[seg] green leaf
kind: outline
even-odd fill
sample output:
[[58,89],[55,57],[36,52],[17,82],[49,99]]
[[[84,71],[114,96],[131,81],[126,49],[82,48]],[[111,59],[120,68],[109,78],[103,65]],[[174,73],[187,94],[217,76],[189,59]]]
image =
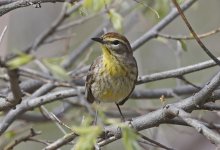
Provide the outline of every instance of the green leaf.
[[158,37],[155,39],[162,43],[167,44],[168,44],[168,40],[166,38],[160,37]]
[[166,15],[169,11],[169,2],[166,0],[159,0],[161,1],[157,1],[155,5],[155,9],[158,14],[159,14],[160,18],[162,18],[166,16]]
[[110,9],[109,13],[109,17],[113,26],[115,30],[120,31],[122,30],[122,16],[113,9]]
[[18,56],[8,61],[7,61],[6,65],[11,69],[15,69],[28,63],[34,59],[35,58],[31,55],[25,54],[26,53],[22,53],[18,54]]
[[103,0],[93,0],[93,9],[94,11],[98,11],[102,9],[102,7],[103,9],[105,5],[105,1]]
[[61,62],[57,59],[61,59],[60,58],[56,59],[52,59],[50,58],[48,59],[43,59],[43,62],[45,65],[52,73],[56,78],[63,79],[69,79],[69,77],[67,71],[63,68],[61,67],[57,61]]
[[[80,15],[83,16],[87,16],[88,14],[87,9],[86,11],[85,7],[80,7],[79,12]],[[75,15],[77,14],[75,13],[71,13]],[[72,16],[71,15],[71,17],[72,17]]]
[[101,133],[102,132],[102,128],[98,126],[91,126],[91,121],[93,120],[89,117],[86,117],[84,121],[80,127],[72,127],[73,131],[79,135],[79,139],[77,141],[75,145],[74,150],[93,150],[93,148],[96,143],[98,137]]
[[122,135],[123,139],[122,139],[123,141],[124,149],[129,150],[136,150],[140,149],[140,148],[137,142],[137,137],[138,137],[134,130],[131,128],[127,126],[123,126],[125,127],[122,127]]
[[16,136],[16,132],[12,130],[8,131],[3,135],[8,139],[11,139],[15,137]]
[[184,40],[179,40],[177,41],[180,46],[181,46],[182,50],[184,50],[186,53],[187,49],[188,51],[187,46]]
[[91,8],[93,7],[93,0],[84,0],[83,3],[83,7],[88,8],[86,9]]
[[83,3],[83,7],[87,9],[89,9],[93,11],[97,12],[104,8],[105,6],[106,5],[110,3],[112,1],[110,0],[84,0]]
[[177,2],[179,5],[183,3],[185,1],[183,0],[177,0]]

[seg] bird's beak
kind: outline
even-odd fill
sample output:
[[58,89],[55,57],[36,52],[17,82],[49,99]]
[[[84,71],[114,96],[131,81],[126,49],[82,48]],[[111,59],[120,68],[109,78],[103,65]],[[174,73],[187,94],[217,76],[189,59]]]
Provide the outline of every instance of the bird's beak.
[[93,37],[95,38],[90,38],[95,41],[103,44],[104,43],[103,39],[98,37]]

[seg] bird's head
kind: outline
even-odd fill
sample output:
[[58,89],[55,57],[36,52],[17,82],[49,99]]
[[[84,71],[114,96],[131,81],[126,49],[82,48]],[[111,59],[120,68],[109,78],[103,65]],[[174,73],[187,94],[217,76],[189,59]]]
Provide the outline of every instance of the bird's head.
[[134,54],[131,48],[130,44],[126,37],[118,33],[112,32],[110,32],[103,35],[104,36],[92,38],[92,40],[93,40],[100,43],[102,45],[102,49],[104,49],[104,51],[108,51],[110,54],[120,56],[118,55],[123,55],[125,56]]

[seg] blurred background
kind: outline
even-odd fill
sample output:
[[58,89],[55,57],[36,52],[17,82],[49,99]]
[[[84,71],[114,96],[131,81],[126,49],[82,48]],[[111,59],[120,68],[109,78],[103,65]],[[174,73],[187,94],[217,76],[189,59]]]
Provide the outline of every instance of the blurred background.
[[[39,9],[33,6],[17,9],[10,12],[0,18],[0,33],[6,25],[8,29],[0,46],[0,56],[3,58],[12,52],[16,53],[27,48],[44,30],[51,26],[52,22],[59,16],[62,8],[62,3],[43,3]],[[209,58],[199,46],[195,40],[185,40],[186,48],[185,50],[181,47],[179,42],[172,40],[159,38],[155,38],[146,43],[135,51],[134,55],[137,60],[139,69],[139,76],[168,70],[198,63],[204,61],[209,60]],[[110,25],[102,30],[106,31],[115,31],[111,24],[107,15],[102,10],[98,11],[88,10],[85,8],[81,8],[68,19],[65,23],[79,20],[94,14],[99,14],[86,21],[66,30],[60,32],[56,35],[71,35],[71,37],[41,46],[38,49],[34,54],[40,60],[51,58],[63,62],[68,55],[75,50],[97,30],[103,23],[108,22]],[[167,15],[172,7],[171,1],[167,0],[161,0],[155,1],[149,0],[141,1],[156,10],[159,14],[159,19],[156,13],[144,5],[131,0],[120,0],[112,6],[122,17],[122,26],[119,32],[123,33],[129,40],[132,43]],[[216,146],[201,135],[192,128],[188,127],[173,125],[161,125],[158,127],[144,130],[145,135],[169,147],[179,150],[208,150],[215,149]],[[207,32],[216,29],[220,27],[220,0],[199,0],[191,7],[185,13],[190,23],[198,34]],[[31,123],[27,125],[24,121],[17,121],[13,125],[20,129],[19,133],[31,127],[42,132],[38,137],[47,141],[53,141],[64,135],[54,123],[48,122]],[[161,107],[165,104],[177,101],[177,98],[166,99],[163,104],[158,97],[157,99],[141,99],[129,100],[121,109],[142,110],[154,110]],[[87,48],[67,70],[70,71],[78,66],[81,61],[86,59],[82,66],[90,65],[94,59],[101,54],[101,52],[98,44],[94,44]],[[179,16],[167,26],[161,33],[169,35],[190,35],[190,32]],[[216,67],[191,74],[185,76],[187,80],[197,85],[205,84],[219,69]],[[175,79],[167,79],[136,86],[137,89],[147,89],[168,88],[177,87],[184,84],[182,81]],[[63,121],[70,126],[79,125],[81,118],[81,110],[77,108],[73,108],[65,114]],[[204,43],[216,56],[220,56],[219,44],[220,36],[218,33],[202,39]],[[219,123],[219,114],[215,112],[201,111],[194,111],[193,114],[197,117],[209,123]],[[26,142],[18,145],[15,149],[18,150],[30,149],[35,150],[41,149],[45,146],[35,142]],[[121,140],[117,141],[104,147],[103,150],[120,149],[124,149]],[[65,104],[62,100],[45,106],[50,110],[57,106],[61,106]],[[116,106],[112,104],[99,104],[109,110],[117,110]],[[38,70],[35,64],[29,64],[27,66]],[[63,150],[72,148],[70,144],[61,148]],[[150,146],[146,146],[151,150],[161,149],[160,148]],[[8,141],[6,136],[3,141]],[[23,128],[18,127],[23,126]]]

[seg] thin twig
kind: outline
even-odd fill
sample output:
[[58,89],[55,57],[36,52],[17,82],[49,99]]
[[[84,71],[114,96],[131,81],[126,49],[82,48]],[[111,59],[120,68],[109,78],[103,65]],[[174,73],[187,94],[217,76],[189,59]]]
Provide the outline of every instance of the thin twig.
[[5,26],[0,36],[0,44],[1,44],[3,37],[4,36],[7,29],[7,26]]
[[[131,44],[132,49],[135,50],[142,46],[145,43],[153,38],[155,38],[158,32],[159,32],[163,29],[169,24],[179,15],[177,10],[176,9],[172,9],[170,13],[165,17],[157,24],[153,26],[150,30],[140,37]],[[190,0],[186,1],[182,6],[181,4],[181,9],[184,11],[189,8],[192,4],[193,4],[198,0]]]
[[44,1],[40,0],[15,0],[17,1],[13,0],[12,2],[8,2],[10,1],[3,3],[5,5],[0,5],[0,16],[1,16],[15,9],[24,7],[36,5],[40,5],[42,3],[47,3],[51,2],[52,3],[59,2],[63,2],[66,0],[42,0]]
[[172,148],[170,148],[156,141],[149,138],[142,134],[138,132],[136,133],[143,139],[158,146],[158,147],[168,150],[175,150]]
[[217,133],[208,128],[203,124],[199,121],[195,119],[192,118],[190,114],[179,108],[174,106],[168,106],[168,111],[169,111],[174,115],[179,117],[183,120],[189,125],[195,128],[198,132],[202,134],[212,142],[216,144],[220,144],[220,134]]
[[209,57],[215,61],[215,63],[219,65],[220,67],[220,62],[209,50],[203,43],[200,39],[196,33],[193,29],[189,22],[188,21],[179,5],[176,0],[172,0],[173,4],[174,4],[183,20],[192,34],[194,38],[195,38],[197,42],[200,46],[206,53]]
[[[157,33],[157,36],[160,37],[173,40],[193,40],[195,39],[194,36],[190,35],[191,36],[177,36],[169,35],[161,33]],[[220,32],[220,27],[218,28],[213,30],[202,34],[197,35],[200,39],[205,38]]]
[[62,137],[58,139],[54,142],[49,145],[42,150],[55,150],[63,145],[64,145],[70,142],[78,136],[73,132],[71,133],[69,133]]
[[30,133],[17,139],[5,147],[4,150],[10,150],[14,149],[15,145],[16,146],[22,142],[24,142],[28,140],[32,137],[39,135],[41,132],[39,132],[33,131],[35,130],[31,128],[30,131]]

